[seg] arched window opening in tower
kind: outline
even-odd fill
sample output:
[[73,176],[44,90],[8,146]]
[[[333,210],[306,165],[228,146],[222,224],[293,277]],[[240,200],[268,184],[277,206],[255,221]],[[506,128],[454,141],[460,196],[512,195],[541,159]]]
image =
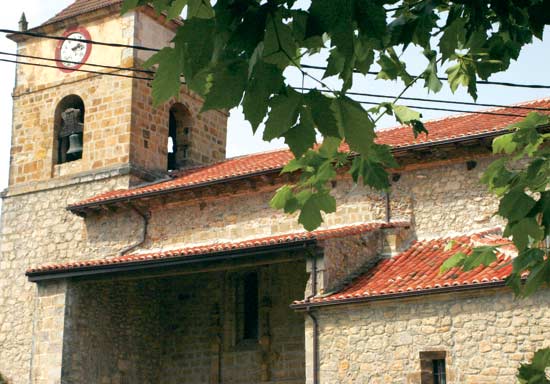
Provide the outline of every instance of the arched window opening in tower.
[[167,167],[168,171],[176,170],[184,167],[190,164],[190,151],[192,127],[192,119],[188,110],[182,103],[176,103],[171,108],[169,112],[169,130],[167,146],[168,159],[167,160]]
[[54,150],[55,164],[61,164],[81,159],[83,154],[83,136],[85,116],[85,108],[83,100],[79,96],[73,95],[69,95],[62,99],[56,108],[54,120],[55,127],[54,132]]

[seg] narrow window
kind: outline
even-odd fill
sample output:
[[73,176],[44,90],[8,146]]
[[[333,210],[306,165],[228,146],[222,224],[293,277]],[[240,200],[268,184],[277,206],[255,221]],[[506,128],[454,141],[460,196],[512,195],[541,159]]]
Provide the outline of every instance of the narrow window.
[[81,98],[75,95],[70,95],[61,100],[56,109],[54,120],[55,121],[54,138],[55,164],[61,164],[81,159],[83,152],[83,137],[85,114],[85,109],[84,104]]
[[168,149],[168,169],[169,171],[177,169],[176,159],[177,145],[177,122],[176,117],[173,111],[171,109],[169,119],[169,126]]
[[237,306],[236,311],[237,341],[257,341],[259,334],[259,305],[258,301],[259,297],[258,288],[258,276],[256,272],[243,275],[238,284],[236,301]]
[[443,359],[436,359],[432,361],[433,363],[433,376],[434,384],[445,384],[446,382],[446,377],[445,360]]
[[421,384],[446,384],[446,351],[435,351],[431,352],[420,352],[421,376]]
[[169,128],[167,154],[168,154],[167,165],[168,171],[176,170],[189,165],[189,148],[191,143],[192,121],[190,114],[186,107],[180,103],[176,103],[171,108],[169,112]]

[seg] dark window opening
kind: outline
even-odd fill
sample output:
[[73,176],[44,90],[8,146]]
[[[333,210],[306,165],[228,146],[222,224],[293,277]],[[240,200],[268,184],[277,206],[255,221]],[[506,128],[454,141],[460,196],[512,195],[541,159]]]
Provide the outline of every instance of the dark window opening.
[[433,376],[434,384],[446,384],[446,377],[445,360],[441,359],[436,359],[438,360],[433,360]]
[[167,168],[169,171],[176,170],[185,166],[188,165],[189,155],[189,149],[191,141],[192,124],[192,120],[186,107],[183,104],[177,103],[172,106],[169,112],[169,126],[167,154],[168,154],[167,164]]
[[56,109],[55,116],[55,137],[54,144],[56,159],[55,164],[61,164],[81,159],[83,152],[83,135],[85,115],[85,109],[84,104],[81,98],[75,95],[70,95],[61,100]]
[[237,341],[244,341],[249,340],[254,341],[258,340],[259,334],[259,296],[258,277],[257,273],[248,273],[241,278],[238,285],[237,290],[236,305],[237,303],[237,317],[236,321],[237,329]]
[[176,161],[177,143],[177,123],[176,118],[173,112],[174,111],[170,111],[169,122],[169,126],[168,149],[168,170],[175,170],[177,167]]
[[421,384],[446,384],[446,351],[436,351],[432,352],[420,352],[421,376]]

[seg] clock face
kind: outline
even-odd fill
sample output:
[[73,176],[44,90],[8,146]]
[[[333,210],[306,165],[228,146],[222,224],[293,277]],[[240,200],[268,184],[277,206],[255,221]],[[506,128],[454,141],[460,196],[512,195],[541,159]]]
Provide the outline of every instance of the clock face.
[[81,28],[65,31],[64,37],[71,40],[61,40],[58,44],[56,51],[57,66],[64,72],[71,72],[81,67],[87,60],[91,52],[91,44],[86,42],[86,40],[91,40],[90,35],[85,29]]

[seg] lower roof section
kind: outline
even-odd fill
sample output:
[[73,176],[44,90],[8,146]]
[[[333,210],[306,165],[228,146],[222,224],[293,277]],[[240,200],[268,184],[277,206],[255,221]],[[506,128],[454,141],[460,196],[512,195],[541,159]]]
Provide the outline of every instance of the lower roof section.
[[[509,262],[516,250],[497,234],[501,231],[497,229],[471,235],[452,238],[442,238],[416,242],[407,250],[394,257],[382,260],[368,272],[357,278],[347,286],[338,292],[322,297],[315,297],[309,300],[295,301],[292,306],[297,309],[311,307],[384,300],[438,293],[492,287],[504,286],[505,280],[510,274],[513,266]],[[471,253],[475,246],[504,244],[497,256],[497,261],[488,266],[480,266],[470,271],[465,272],[458,268],[454,268],[441,275],[440,268],[445,261],[458,252]]]
[[155,252],[139,253],[102,259],[79,261],[56,264],[49,264],[30,269],[26,273],[30,281],[48,280],[123,272],[129,272],[142,270],[176,266],[207,261],[225,260],[233,258],[284,251],[298,250],[313,245],[320,241],[332,238],[340,238],[374,231],[386,228],[409,227],[409,223],[401,222],[373,222],[326,229],[321,229],[310,232],[302,231],[284,234],[232,242],[211,243]]

